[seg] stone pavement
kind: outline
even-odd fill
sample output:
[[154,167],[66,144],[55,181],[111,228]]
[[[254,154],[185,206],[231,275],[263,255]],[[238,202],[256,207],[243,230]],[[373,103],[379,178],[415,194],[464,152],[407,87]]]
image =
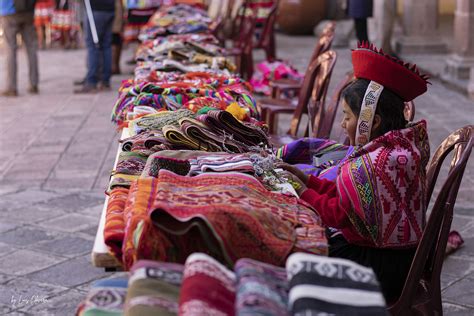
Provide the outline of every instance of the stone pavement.
[[[116,153],[118,136],[108,118],[117,95],[114,91],[92,95],[72,95],[72,81],[81,77],[85,70],[85,50],[65,51],[40,51],[41,93],[37,96],[26,95],[26,61],[23,51],[20,58],[20,98],[0,98],[0,314],[15,315],[72,315],[94,280],[114,275],[93,267],[90,261],[90,255],[104,198],[104,192]],[[453,227],[462,233],[466,243],[464,248],[448,258],[445,264],[442,277],[444,308],[448,314],[470,315],[474,313],[474,291],[470,282],[474,281],[474,213],[472,191],[474,180],[472,162],[466,172],[457,203]],[[428,94],[416,100],[417,118],[427,118],[433,148],[454,129],[472,123],[473,104],[462,95],[446,88],[435,80]],[[279,57],[290,60],[300,69],[304,69],[315,41],[314,37],[298,37],[278,36]],[[329,91],[331,95],[335,85],[350,68],[349,50],[337,49],[338,59]],[[120,80],[131,76],[125,75],[113,79],[113,91],[118,87]],[[0,51],[0,65],[4,64],[4,56]],[[131,55],[130,49],[122,59],[127,60]],[[284,127],[287,118],[283,117],[280,126]],[[334,135],[339,135],[336,127]]]

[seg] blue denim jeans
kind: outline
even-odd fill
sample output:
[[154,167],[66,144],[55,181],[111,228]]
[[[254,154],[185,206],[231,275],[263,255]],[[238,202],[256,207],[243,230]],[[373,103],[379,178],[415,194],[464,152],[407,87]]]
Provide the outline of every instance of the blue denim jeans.
[[112,61],[111,43],[112,39],[112,23],[114,19],[114,11],[93,11],[93,14],[99,41],[98,46],[94,43],[89,22],[86,13],[84,22],[85,30],[85,36],[87,51],[87,67],[86,84],[95,87],[98,82],[98,73],[99,69],[103,70],[100,76],[102,83],[106,84],[110,84]]

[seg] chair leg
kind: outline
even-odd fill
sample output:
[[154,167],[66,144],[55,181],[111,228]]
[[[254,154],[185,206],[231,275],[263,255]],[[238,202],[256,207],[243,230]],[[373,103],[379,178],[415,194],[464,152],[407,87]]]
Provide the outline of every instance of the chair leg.
[[277,134],[278,130],[278,121],[276,120],[276,116],[275,112],[271,111],[268,113],[269,131],[270,134],[272,135]]
[[271,62],[275,60],[276,58],[276,51],[275,38],[274,34],[270,34],[270,39],[265,47],[266,56],[267,60]]

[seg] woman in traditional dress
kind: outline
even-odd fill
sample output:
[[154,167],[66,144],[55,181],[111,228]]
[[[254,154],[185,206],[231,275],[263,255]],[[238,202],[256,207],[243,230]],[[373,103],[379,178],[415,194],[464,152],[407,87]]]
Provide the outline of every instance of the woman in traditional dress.
[[310,177],[294,166],[285,164],[281,166],[294,174],[293,180],[298,181],[300,197],[314,207],[328,227],[329,255],[348,259],[373,268],[381,284],[382,290],[388,303],[397,299],[401,292],[425,224],[425,214],[426,210],[425,189],[426,166],[429,159],[429,146],[426,129],[426,122],[408,123],[404,117],[405,103],[424,93],[427,89],[427,77],[419,74],[417,69],[387,55],[368,44],[363,44],[351,53],[356,80],[342,92],[344,118],[341,124],[348,136],[351,146],[342,146],[326,140],[305,139],[285,147],[279,152],[285,162],[302,163],[306,154],[306,162],[317,166],[309,170]]
[[35,5],[34,18],[34,22],[36,30],[38,41],[38,48],[42,50],[45,46],[46,38],[46,34],[50,26],[51,22],[52,15],[55,7],[55,3],[54,0],[38,0]]

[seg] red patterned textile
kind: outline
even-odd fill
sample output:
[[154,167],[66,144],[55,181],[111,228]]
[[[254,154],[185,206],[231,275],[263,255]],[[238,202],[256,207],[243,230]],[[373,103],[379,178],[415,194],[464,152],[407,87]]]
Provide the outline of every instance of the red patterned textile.
[[104,240],[110,251],[119,262],[122,260],[122,244],[124,239],[125,231],[124,211],[126,202],[128,197],[129,188],[117,187],[110,192],[106,213],[106,218],[104,230]]
[[194,177],[183,177],[162,169],[159,174],[156,197],[149,214],[156,227],[170,239],[181,244],[175,251],[183,252],[178,256],[183,258],[196,251],[210,253],[216,258],[231,265],[240,258],[246,257],[281,266],[292,251],[305,251],[317,254],[327,254],[327,246],[324,230],[321,225],[320,219],[312,209],[308,208],[308,204],[296,198],[270,192],[255,178],[239,173],[204,174]]
[[201,253],[196,253],[189,256],[185,263],[182,286],[180,291],[179,308],[179,315],[184,316],[197,316],[201,315],[220,316],[233,316],[235,313],[234,307],[235,297],[235,274],[217,261],[211,257]]
[[166,237],[158,230],[154,228],[147,215],[148,208],[150,207],[157,190],[156,182],[149,179],[140,179],[132,183],[124,213],[124,218],[126,225],[125,234],[123,244],[123,264],[125,269],[129,270],[134,263],[140,259],[150,259],[163,258],[163,261],[173,261],[167,260],[166,249],[171,247],[171,245]]

